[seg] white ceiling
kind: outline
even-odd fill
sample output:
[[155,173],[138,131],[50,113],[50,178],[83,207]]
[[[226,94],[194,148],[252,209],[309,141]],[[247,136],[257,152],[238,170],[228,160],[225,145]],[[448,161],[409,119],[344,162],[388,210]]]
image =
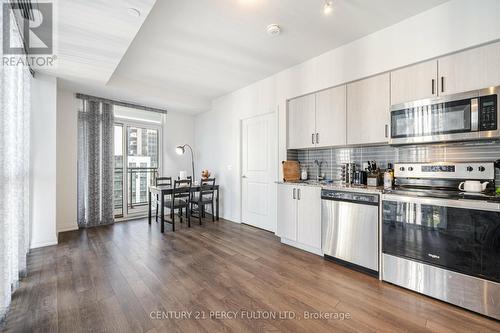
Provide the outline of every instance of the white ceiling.
[[[125,53],[123,48],[139,22],[134,22],[131,17],[105,24],[96,25],[83,15],[71,18],[71,27],[60,27],[60,40],[67,48],[62,49],[59,59],[72,55],[71,47],[76,47],[76,41],[72,42],[67,30],[78,31],[77,26],[87,23],[79,29],[79,34],[100,40],[102,48],[91,48],[88,61],[85,49],[80,47],[67,64],[59,68],[59,72],[66,71],[71,75],[62,75],[66,86],[83,91],[163,107],[173,110],[196,113],[208,110],[213,99],[342,45],[379,30],[445,2],[448,0],[334,0],[334,12],[327,17],[322,13],[323,0],[158,0]],[[282,28],[282,35],[273,38],[267,35],[264,28],[270,23],[278,23]],[[106,43],[119,31],[121,39],[119,49]],[[90,0],[78,0],[79,5],[91,7],[104,1]],[[94,11],[94,15],[107,16],[104,7]],[[146,9],[154,0],[138,0]],[[115,0],[111,10],[117,11]],[[95,82],[106,82],[106,86],[100,85]],[[124,24],[124,30],[119,30],[120,24]],[[117,64],[120,52],[123,56]],[[99,62],[104,57],[103,65]]]
[[[54,40],[56,60],[54,69],[41,70],[56,76],[78,81],[87,81],[98,85],[107,83],[139,30],[154,4],[156,0],[59,0],[54,2]],[[133,17],[128,12],[128,8],[138,8],[143,14],[139,17]]]

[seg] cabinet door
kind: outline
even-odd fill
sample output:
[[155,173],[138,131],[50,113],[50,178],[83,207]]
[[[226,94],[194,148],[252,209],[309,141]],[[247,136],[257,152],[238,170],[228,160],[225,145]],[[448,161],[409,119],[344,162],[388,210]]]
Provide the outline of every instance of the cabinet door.
[[439,69],[439,94],[444,96],[451,94],[458,93],[500,85],[500,42],[473,49],[458,53],[438,59]]
[[288,148],[291,149],[307,148],[315,146],[313,135],[315,134],[315,95],[308,95],[296,99],[290,100],[288,104]]
[[430,61],[414,65],[391,72],[391,105],[428,98],[436,97],[438,92],[437,79],[437,60]]
[[388,73],[358,81],[347,85],[347,144],[363,144],[382,143],[388,141],[388,129],[390,101],[390,83],[389,74]]
[[302,244],[318,249],[321,249],[321,188],[309,186],[299,186],[297,196],[298,207],[297,210],[297,241]]
[[344,85],[316,93],[316,131],[317,135],[316,140],[316,146],[320,147],[342,145],[346,145],[346,86]]
[[279,237],[288,239],[293,241],[297,241],[297,201],[294,197],[294,192],[296,197],[297,191],[295,186],[280,184],[278,186],[278,218],[277,229]]

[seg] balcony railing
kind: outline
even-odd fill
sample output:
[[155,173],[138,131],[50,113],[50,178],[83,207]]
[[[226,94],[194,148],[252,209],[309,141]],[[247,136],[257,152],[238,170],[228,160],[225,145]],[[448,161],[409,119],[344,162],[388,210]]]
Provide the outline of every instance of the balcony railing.
[[[148,187],[156,183],[156,179],[158,175],[158,168],[154,167],[129,167],[127,171],[128,189],[127,187],[128,197],[127,204],[129,211],[132,209],[147,205],[147,195]],[[123,215],[123,195],[124,191],[123,180],[123,176],[124,168],[114,168],[114,201],[115,215]]]
[[128,206],[131,210],[135,206],[142,206],[147,205],[148,201],[147,196],[148,187],[156,183],[156,179],[158,172],[158,168],[154,167],[128,167],[128,177],[129,183],[128,185],[129,189],[128,202]]

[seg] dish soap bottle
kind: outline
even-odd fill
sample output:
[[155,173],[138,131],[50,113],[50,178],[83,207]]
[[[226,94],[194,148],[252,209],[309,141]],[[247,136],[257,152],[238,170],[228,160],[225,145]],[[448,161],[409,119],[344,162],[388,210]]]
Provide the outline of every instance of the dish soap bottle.
[[394,172],[391,163],[388,163],[388,166],[384,174],[384,189],[388,190],[392,189],[393,185],[394,177]]
[[308,177],[307,169],[304,165],[301,169],[301,180],[305,181],[306,179],[307,181]]

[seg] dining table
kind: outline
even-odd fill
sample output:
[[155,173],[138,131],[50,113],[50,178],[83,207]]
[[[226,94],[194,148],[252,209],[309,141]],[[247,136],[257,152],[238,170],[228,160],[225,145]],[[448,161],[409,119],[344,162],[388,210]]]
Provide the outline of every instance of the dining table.
[[[161,233],[164,233],[164,225],[165,221],[164,216],[164,201],[165,197],[174,194],[174,185],[153,185],[149,186],[148,197],[148,223],[151,224],[152,216],[152,196],[157,195],[161,200],[160,211]],[[215,208],[216,214],[215,218],[218,222],[219,218],[219,185],[205,185],[204,183],[203,188],[204,191],[211,190],[215,191]],[[197,186],[193,184],[191,188],[191,193],[201,192],[202,185],[198,184]],[[178,188],[177,191],[184,193],[186,189]]]

